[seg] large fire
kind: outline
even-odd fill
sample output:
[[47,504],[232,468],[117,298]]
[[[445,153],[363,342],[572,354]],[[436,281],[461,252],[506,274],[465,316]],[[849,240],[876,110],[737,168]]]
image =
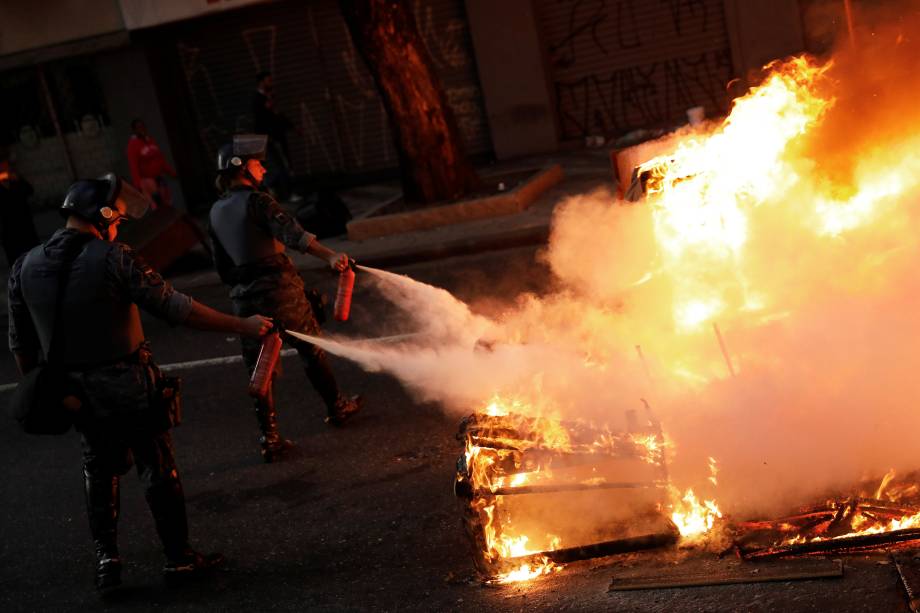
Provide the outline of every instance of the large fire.
[[[682,384],[701,387],[744,371],[746,360],[768,362],[774,358],[731,347],[731,332],[757,329],[783,319],[809,299],[810,292],[790,283],[796,275],[776,270],[771,248],[792,233],[796,249],[809,248],[835,256],[844,240],[858,243],[875,255],[853,275],[835,277],[820,258],[814,258],[812,275],[842,292],[870,290],[883,274],[876,265],[904,244],[904,231],[909,214],[896,209],[897,202],[920,185],[919,139],[908,137],[886,151],[875,151],[854,165],[844,182],[823,174],[807,145],[811,133],[835,105],[830,63],[820,64],[802,57],[774,65],[763,83],[735,101],[727,119],[704,130],[671,137],[667,152],[644,163],[638,168],[646,197],[638,206],[650,211],[654,264],[632,285],[637,292],[650,285],[655,297],[667,296],[671,329],[656,340],[660,319],[635,332],[648,341],[658,372]],[[504,401],[496,396],[479,414],[491,416],[529,416],[527,441],[502,440],[501,434],[489,437],[499,448],[485,448],[467,438],[466,461],[474,486],[495,494],[479,503],[485,526],[484,554],[491,562],[518,561],[515,568],[504,566],[494,575],[499,582],[530,579],[561,568],[544,554],[570,545],[558,536],[520,527],[508,513],[499,513],[504,491],[558,481],[557,469],[550,462],[496,475],[492,468],[509,460],[513,448],[549,449],[571,453],[580,450],[560,420],[533,416],[541,413],[525,401]],[[658,504],[686,544],[705,543],[724,516],[712,494],[718,482],[716,460],[709,458],[710,475],[691,488],[678,489],[666,476],[658,482],[664,497]],[[790,523],[783,544],[911,529],[920,526],[920,513],[910,507],[899,512],[883,505],[862,505],[851,502],[831,504],[837,528],[833,535],[809,535]],[[590,338],[622,333],[606,311],[583,309],[580,329],[589,331],[583,345],[585,367],[604,370],[611,351]],[[660,434],[629,434],[631,442],[644,448],[645,459],[663,464],[668,439]],[[601,435],[590,445],[609,452],[625,441],[619,434]],[[635,347],[652,384],[642,347]],[[872,500],[879,499],[887,481]]]
[[[742,259],[748,241],[749,213],[795,179],[795,168],[785,159],[790,143],[815,123],[832,101],[820,98],[811,88],[828,67],[820,68],[801,58],[777,68],[765,83],[734,103],[733,111],[714,133],[684,138],[672,153],[646,162],[639,169],[651,173],[647,189],[653,211],[655,237],[660,248],[661,268],[674,282],[674,318],[679,330],[694,331],[724,315],[726,310],[758,311],[769,307],[749,281]],[[834,210],[822,209],[829,218]]]
[[[902,472],[916,468],[912,442],[920,423],[914,400],[920,396],[920,321],[915,310],[920,288],[916,270],[920,249],[920,108],[916,103],[917,40],[900,35],[864,56],[837,55],[832,64],[801,57],[770,66],[762,83],[734,101],[728,117],[650,142],[629,195],[642,194],[641,203],[617,201],[606,191],[571,196],[555,208],[550,244],[541,256],[553,274],[551,290],[518,296],[513,306],[501,299],[476,310],[441,289],[384,271],[360,269],[417,329],[403,347],[315,336],[305,339],[374,371],[390,371],[421,399],[441,401],[448,410],[477,411],[460,426],[465,451],[458,464],[456,483],[480,571],[502,582],[547,574],[586,553],[670,544],[724,546],[729,524],[755,532],[735,542],[746,556],[762,536],[769,556],[798,545],[813,553],[832,540],[864,546],[878,533],[920,539],[915,483],[890,481],[861,495],[843,494],[847,485],[893,466]],[[829,491],[835,499],[784,519],[737,522],[738,517],[769,517]]]
[[[765,82],[734,102],[730,116],[707,132],[672,137],[668,152],[644,163],[638,168],[645,178],[646,204],[651,210],[656,259],[654,270],[636,283],[668,287],[674,333],[686,340],[672,356],[661,350],[655,356],[670,367],[670,374],[701,383],[744,367],[743,359],[737,364],[701,363],[692,356],[701,354],[691,340],[718,330],[750,329],[785,317],[809,298],[815,279],[832,283],[844,291],[868,290],[882,281],[884,263],[915,240],[908,234],[910,213],[895,205],[920,185],[920,157],[916,153],[920,140],[908,131],[898,142],[867,151],[854,164],[845,181],[823,172],[814,151],[805,151],[812,133],[835,104],[831,62],[820,65],[804,57],[774,65]],[[822,267],[833,266],[845,241],[858,243],[870,260],[853,274],[821,279]],[[791,270],[775,270],[779,260],[790,266],[815,267],[807,284]],[[803,250],[801,262],[788,261],[790,253],[774,253],[782,248]],[[827,254],[826,262],[815,254]]]

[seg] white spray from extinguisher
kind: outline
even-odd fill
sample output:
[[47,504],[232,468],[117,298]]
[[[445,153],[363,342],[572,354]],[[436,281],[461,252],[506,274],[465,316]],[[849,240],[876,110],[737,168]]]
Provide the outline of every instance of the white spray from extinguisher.
[[[496,323],[488,318],[472,313],[467,305],[444,289],[425,284],[407,276],[365,266],[354,264],[354,268],[363,274],[362,278],[375,287],[385,299],[396,305],[411,317],[414,329],[408,334],[396,335],[401,338],[411,338],[428,346],[461,346],[472,348],[478,340],[494,331]],[[302,339],[318,345],[335,354],[354,359],[352,355],[346,356],[346,344],[359,341],[355,339],[339,339],[339,341],[309,337]],[[336,319],[343,320],[338,314],[345,298],[351,299],[351,289],[348,285],[350,279],[344,279],[350,270],[342,273],[336,301]],[[354,275],[352,271],[350,283],[354,284]]]
[[367,273],[374,286],[385,299],[397,306],[411,317],[415,332],[420,336],[427,337],[430,343],[439,345],[456,343],[474,345],[477,340],[485,336],[489,336],[495,330],[496,324],[493,320],[473,313],[467,304],[444,289],[421,282],[408,276],[359,265],[356,267],[362,272]]

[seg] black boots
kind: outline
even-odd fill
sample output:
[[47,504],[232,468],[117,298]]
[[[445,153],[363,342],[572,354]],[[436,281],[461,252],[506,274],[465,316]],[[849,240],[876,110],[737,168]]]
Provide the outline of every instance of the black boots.
[[341,426],[354,415],[359,412],[363,404],[363,398],[359,395],[346,397],[340,394],[334,405],[329,408],[329,413],[325,420],[326,423],[333,426]]
[[95,477],[84,471],[84,479],[86,499],[90,528],[94,543],[97,562],[95,577],[95,586],[104,595],[120,585],[122,564],[117,547],[117,522],[119,510],[119,482],[117,476]]
[[163,568],[164,579],[169,583],[174,584],[182,581],[200,576],[223,565],[225,559],[222,554],[216,553],[204,555],[190,548],[167,557],[167,562]]
[[282,437],[278,429],[276,413],[272,396],[256,402],[256,415],[262,434],[260,438],[261,454],[264,462],[269,463],[281,460],[286,455],[290,453],[294,446],[292,442]]
[[[202,556],[190,548],[188,541],[188,527],[183,489],[173,457],[171,442],[167,432],[145,438],[139,435],[124,452],[133,454],[140,478],[145,487],[145,496],[168,562],[163,570],[167,578],[190,576],[213,567],[224,561],[221,555]],[[84,434],[84,482],[88,516],[97,559],[95,585],[103,595],[121,585],[122,562],[117,547],[117,523],[119,512],[119,473],[130,467],[130,454],[127,464],[107,461],[111,458],[102,457],[99,451],[109,451]],[[131,430],[126,434],[137,434]]]
[[163,545],[167,561],[163,568],[164,580],[173,583],[199,575],[222,564],[225,560],[221,554],[202,555],[191,548],[188,542],[188,528],[183,489],[179,478],[167,478],[147,488],[146,497],[155,521],[157,531]]

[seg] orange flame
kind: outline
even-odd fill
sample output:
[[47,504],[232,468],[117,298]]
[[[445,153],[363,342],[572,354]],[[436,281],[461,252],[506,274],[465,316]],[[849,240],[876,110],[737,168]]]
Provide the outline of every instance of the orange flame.
[[[713,134],[702,136],[691,136],[682,140],[671,154],[650,160],[639,168],[651,172],[648,191],[653,209],[654,230],[662,261],[662,269],[670,273],[675,285],[674,320],[679,331],[692,332],[717,319],[729,306],[728,286],[710,271],[721,271],[724,280],[747,286],[742,267],[738,263],[748,239],[749,213],[778,191],[787,187],[796,170],[784,157],[792,141],[813,125],[833,101],[820,98],[812,89],[829,64],[819,68],[802,57],[784,65],[779,65],[766,82],[735,102],[731,114]],[[760,304],[757,295],[748,291],[742,306],[757,308]]]
[[717,519],[722,519],[722,513],[714,500],[699,501],[692,489],[688,488],[682,496],[678,490],[671,488],[675,499],[672,503],[673,509],[671,519],[678,529],[682,538],[682,543],[697,543],[703,541],[714,526]]

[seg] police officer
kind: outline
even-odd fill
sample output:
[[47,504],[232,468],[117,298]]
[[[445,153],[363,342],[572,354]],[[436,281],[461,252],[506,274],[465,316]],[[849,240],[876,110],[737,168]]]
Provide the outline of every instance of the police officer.
[[[121,563],[116,538],[119,503],[119,478],[135,464],[167,559],[163,574],[172,578],[187,576],[222,562],[220,554],[205,556],[190,548],[183,491],[173,454],[168,418],[157,395],[161,374],[151,360],[137,306],[170,323],[258,338],[269,330],[272,321],[257,314],[244,319],[215,311],[176,291],[126,246],[114,241],[122,219],[141,217],[149,202],[137,191],[111,173],[97,180],[81,180],[71,186],[60,210],[68,221],[45,243],[34,248],[14,263],[8,286],[9,310],[9,345],[23,374],[30,371],[51,351],[55,363],[62,366],[76,395],[66,398],[68,408],[80,410],[77,425],[82,437],[86,503],[97,560],[95,585],[104,592],[120,584]],[[62,301],[58,307],[59,283]]]
[[[291,260],[285,253],[286,247],[324,259],[334,270],[343,271],[350,263],[345,253],[336,253],[320,244],[312,234],[305,232],[295,219],[281,208],[273,198],[259,189],[266,170],[259,161],[265,158],[266,139],[265,135],[235,135],[233,142],[219,149],[217,164],[218,171],[217,184],[222,195],[210,211],[210,230],[216,267],[222,280],[232,287],[230,294],[236,315],[244,316],[257,312],[267,314],[285,328],[314,335],[321,333],[319,326],[304,292],[304,285]],[[360,396],[347,397],[340,392],[324,352],[314,345],[285,338],[295,347],[304,363],[307,376],[327,407],[326,423],[338,426],[360,410]],[[292,444],[281,437],[278,430],[273,390],[267,397],[256,401],[256,415],[262,434],[260,440],[262,457],[266,463],[281,458]],[[242,355],[251,375],[257,360],[260,344],[256,339],[242,338]]]

